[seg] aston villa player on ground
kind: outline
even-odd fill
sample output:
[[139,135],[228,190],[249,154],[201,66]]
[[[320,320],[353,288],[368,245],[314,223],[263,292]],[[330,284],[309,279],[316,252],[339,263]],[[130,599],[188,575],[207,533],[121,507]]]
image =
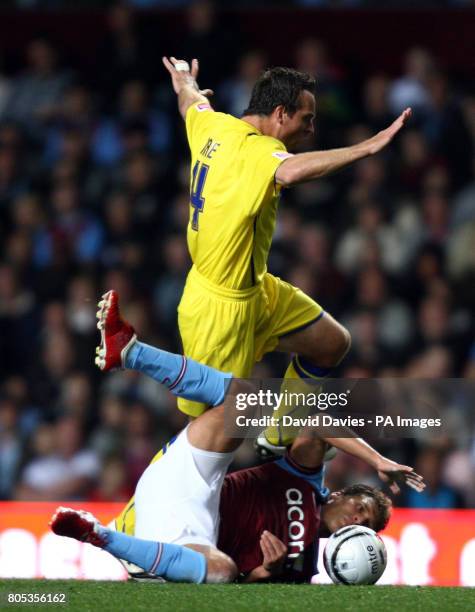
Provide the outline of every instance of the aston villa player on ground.
[[[246,580],[253,581],[276,579],[285,582],[308,582],[317,572],[319,537],[326,537],[343,526],[354,524],[366,525],[378,532],[385,527],[390,517],[391,505],[389,498],[376,488],[363,485],[355,485],[331,494],[324,484],[324,469],[321,465],[327,446],[321,439],[298,438],[285,457],[273,462],[229,474],[224,481],[221,497],[220,513],[221,519],[218,548],[231,557],[236,564],[240,575]],[[293,461],[295,456],[306,463],[317,467],[306,467]]]
[[[382,494],[371,488],[356,492],[343,491],[335,494],[319,509],[329,494],[323,483],[323,459],[327,443],[369,462],[382,479],[391,483],[393,490],[398,490],[397,481],[404,482],[420,491],[424,487],[422,480],[409,466],[400,465],[383,457],[360,439],[302,437],[294,441],[287,457],[267,465],[228,476],[220,508],[222,486],[228,468],[242,439],[228,437],[223,426],[224,413],[234,410],[237,393],[248,393],[253,388],[247,383],[182,356],[172,354],[138,341],[133,327],[120,317],[117,292],[109,290],[99,303],[98,314],[101,344],[97,351],[98,366],[104,371],[119,367],[139,371],[155,379],[176,395],[205,402],[213,407],[194,420],[156,455],[139,480],[134,497],[126,506],[112,528],[103,526],[90,513],[58,507],[51,524],[53,531],[100,547],[116,557],[138,566],[139,572],[179,582],[232,582],[243,572],[247,581],[263,580],[275,577],[294,579],[297,571],[303,580],[310,577],[315,568],[315,546],[320,520],[330,533],[345,525],[366,524],[376,530],[384,526],[388,518],[388,503]],[[223,525],[219,542],[220,518]]]

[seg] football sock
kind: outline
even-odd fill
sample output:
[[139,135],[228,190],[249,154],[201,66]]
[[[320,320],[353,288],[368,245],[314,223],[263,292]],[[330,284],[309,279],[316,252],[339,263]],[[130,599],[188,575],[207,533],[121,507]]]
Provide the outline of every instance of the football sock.
[[150,541],[141,539],[111,530],[105,527],[100,527],[99,533],[107,542],[103,548],[115,557],[134,563],[146,571],[172,581],[181,582],[202,583],[206,581],[207,567],[207,559],[202,553],[180,545]]
[[198,402],[206,403],[211,406],[217,406],[223,403],[226,391],[232,377],[231,373],[224,373],[199,363],[182,355],[177,355],[138,341],[131,346],[126,356],[125,363],[125,368],[139,371],[151,377],[168,388],[174,395]]
[[[301,356],[295,355],[286,371],[280,392],[286,394],[280,406],[273,414],[275,420],[278,420],[278,424],[267,428],[264,433],[267,440],[277,446],[289,446],[298,435],[300,428],[292,425],[284,425],[282,419],[285,414],[293,418],[303,418],[309,415],[309,405],[304,401],[297,401],[296,394],[300,397],[311,393],[318,395],[323,387],[317,384],[331,373],[332,368],[320,368]],[[285,400],[286,395],[289,399]]]

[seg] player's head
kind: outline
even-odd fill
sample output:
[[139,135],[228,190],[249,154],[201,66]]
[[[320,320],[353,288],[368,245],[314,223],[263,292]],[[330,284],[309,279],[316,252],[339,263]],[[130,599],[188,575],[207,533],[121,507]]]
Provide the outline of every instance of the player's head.
[[315,116],[315,80],[306,73],[283,67],[277,67],[265,71],[255,84],[251,96],[248,108],[244,111],[243,116],[257,116],[267,119],[265,133],[278,138],[290,149],[294,148],[314,133],[313,123]]
[[357,524],[366,526],[378,532],[386,526],[390,517],[392,505],[391,500],[380,490],[374,487],[362,484],[355,484],[347,487],[339,491],[331,493],[326,504],[322,509],[322,521],[331,533],[342,527]]

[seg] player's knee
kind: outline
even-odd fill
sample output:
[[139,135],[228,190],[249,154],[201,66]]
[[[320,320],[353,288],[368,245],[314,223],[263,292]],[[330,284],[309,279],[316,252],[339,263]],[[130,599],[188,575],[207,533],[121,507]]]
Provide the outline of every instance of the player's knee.
[[228,394],[233,397],[244,397],[256,391],[253,385],[249,382],[245,380],[237,379],[233,379],[229,388]]
[[302,465],[317,467],[323,464],[326,452],[329,448],[329,446],[325,441],[318,437],[315,428],[310,428],[301,430],[298,437],[293,441],[290,451],[290,456],[298,463]]
[[351,336],[348,330],[340,324],[336,324],[328,334],[324,346],[320,343],[315,348],[315,354],[312,359],[316,366],[327,368],[336,367],[344,358],[350,349],[351,345]]
[[348,330],[344,327],[340,326],[338,337],[336,344],[337,344],[335,355],[338,360],[338,364],[342,360],[351,348],[351,336]]
[[238,575],[238,570],[236,565],[230,557],[220,551],[216,551],[208,560],[206,583],[229,583],[234,581]]
[[[309,458],[313,459],[321,454],[323,455],[327,447],[326,442],[317,436],[315,430],[309,427],[310,428],[301,430],[299,437],[293,442],[291,449],[291,456],[297,451],[302,455],[308,455]],[[308,465],[308,461],[303,463]]]

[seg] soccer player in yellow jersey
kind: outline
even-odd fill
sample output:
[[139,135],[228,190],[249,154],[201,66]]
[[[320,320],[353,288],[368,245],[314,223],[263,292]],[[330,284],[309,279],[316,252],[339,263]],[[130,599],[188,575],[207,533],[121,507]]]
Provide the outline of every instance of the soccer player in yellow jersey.
[[[200,90],[197,84],[198,62],[195,58],[190,67],[187,62],[170,57],[163,59],[178,98],[178,108],[185,122],[191,157],[190,217],[187,234],[188,244],[193,263],[178,310],[178,321],[185,354],[203,363],[242,378],[249,377],[254,364],[266,353],[274,350],[292,353],[293,358],[285,375],[287,379],[323,379],[343,359],[350,346],[350,336],[347,330],[318,304],[300,290],[267,272],[266,264],[275,226],[278,200],[281,189],[306,181],[317,179],[365,157],[375,154],[388,145],[410,117],[411,109],[406,109],[387,129],[356,145],[339,149],[295,154],[289,153],[313,134],[316,110],[315,81],[308,75],[289,68],[274,68],[266,71],[255,84],[248,108],[240,119],[213,110],[208,100],[211,90]],[[208,406],[179,398],[178,407],[192,418],[200,415]],[[285,445],[292,442],[280,431],[267,430],[267,438],[273,444]]]

